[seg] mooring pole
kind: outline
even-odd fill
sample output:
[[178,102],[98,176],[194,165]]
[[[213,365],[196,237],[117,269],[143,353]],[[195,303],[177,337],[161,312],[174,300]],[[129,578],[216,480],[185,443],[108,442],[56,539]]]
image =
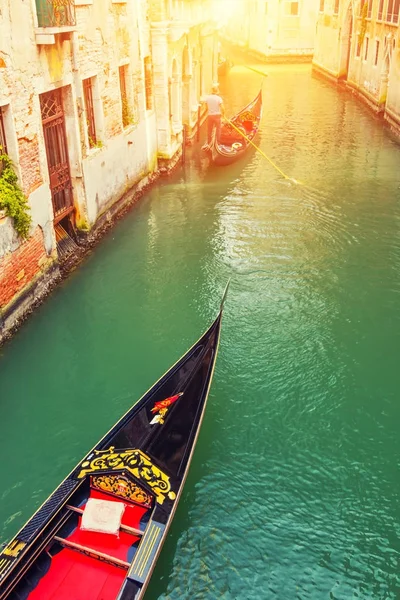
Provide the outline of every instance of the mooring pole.
[[185,123],[183,126],[182,145],[182,164],[185,164],[186,144],[187,134],[187,126]]
[[198,114],[197,131],[197,141],[201,140],[200,139],[200,127],[201,111],[201,107],[199,103],[198,110]]

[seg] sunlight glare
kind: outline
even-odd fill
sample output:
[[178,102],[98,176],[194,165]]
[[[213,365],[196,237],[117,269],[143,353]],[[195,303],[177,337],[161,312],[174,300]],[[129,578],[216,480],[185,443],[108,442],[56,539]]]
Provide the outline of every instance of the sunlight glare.
[[240,11],[240,8],[243,2],[242,0],[215,0],[215,14],[218,21],[221,24],[238,15]]

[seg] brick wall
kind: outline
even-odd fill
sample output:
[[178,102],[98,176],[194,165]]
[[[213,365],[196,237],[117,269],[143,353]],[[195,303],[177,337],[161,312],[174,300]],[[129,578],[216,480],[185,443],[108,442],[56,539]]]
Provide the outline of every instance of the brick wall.
[[35,276],[41,271],[41,268],[47,260],[47,256],[44,244],[42,229],[38,226],[35,230],[34,234],[26,241],[21,244],[17,250],[4,256],[0,260],[0,308],[7,306],[14,296],[30,283]]
[[18,140],[19,150],[19,160],[22,177],[22,187],[25,194],[27,196],[35,190],[42,182],[39,159],[39,146],[36,134],[33,139],[21,138]]

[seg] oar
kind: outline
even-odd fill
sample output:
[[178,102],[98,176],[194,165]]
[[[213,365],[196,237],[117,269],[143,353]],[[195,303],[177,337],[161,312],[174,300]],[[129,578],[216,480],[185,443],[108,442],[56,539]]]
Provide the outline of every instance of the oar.
[[286,179],[295,183],[301,185],[301,182],[295,179],[290,177],[283,172],[257,145],[253,143],[253,141],[246,136],[238,127],[236,127],[234,123],[225,117],[224,118],[241,136],[245,138],[247,142],[251,144],[279,173]]
[[262,71],[246,65],[243,65],[244,67],[261,75],[265,77],[268,77],[268,74]]

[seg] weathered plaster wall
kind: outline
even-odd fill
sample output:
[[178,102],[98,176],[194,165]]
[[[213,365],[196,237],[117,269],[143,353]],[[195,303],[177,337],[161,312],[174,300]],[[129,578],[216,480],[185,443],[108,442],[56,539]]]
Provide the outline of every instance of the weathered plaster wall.
[[149,171],[149,159],[147,149],[147,144],[142,141],[146,139],[146,124],[143,122],[124,136],[123,141],[117,138],[109,140],[105,149],[94,153],[84,159],[83,168],[88,205],[88,214],[89,224],[93,225],[100,214],[113,202],[115,198],[119,198],[136,182],[147,175]]
[[[387,88],[387,96],[386,107],[397,121],[400,127],[400,47],[394,47],[390,56],[390,65],[388,79],[389,77],[390,84]],[[398,42],[398,37],[396,34],[396,39]]]
[[[4,112],[8,153],[14,161],[22,189],[28,198],[32,216],[30,238],[24,242],[14,233],[11,219],[2,218],[0,224],[0,314],[16,301],[47,269],[51,270],[56,256],[55,230],[46,152],[42,126],[39,94],[58,88],[62,89],[68,151],[76,219],[76,225],[86,229],[95,224],[97,218],[132,186],[157,168],[156,154],[157,148],[155,110],[146,110],[143,58],[151,54],[147,0],[99,2],[91,0],[77,0],[75,31],[55,35],[53,44],[38,44],[35,35],[37,20],[34,0],[13,0],[2,3],[0,23],[0,104]],[[82,81],[93,77],[93,88],[97,142],[95,149],[90,147]],[[123,125],[119,67],[125,67],[129,122]],[[28,308],[30,299],[18,305]]]
[[340,36],[340,20],[338,15],[331,15],[319,14],[317,20],[315,45],[313,61],[316,65],[321,66],[334,76],[339,77],[339,58]]
[[181,150],[183,141],[183,125],[189,138],[193,135],[198,123],[200,97],[211,89],[212,82],[217,80],[218,42],[216,24],[209,19],[213,14],[211,3],[198,0],[188,3],[164,3],[159,0],[155,0],[151,5],[151,40],[153,63],[155,102],[157,125],[158,155],[164,161],[172,160]]

